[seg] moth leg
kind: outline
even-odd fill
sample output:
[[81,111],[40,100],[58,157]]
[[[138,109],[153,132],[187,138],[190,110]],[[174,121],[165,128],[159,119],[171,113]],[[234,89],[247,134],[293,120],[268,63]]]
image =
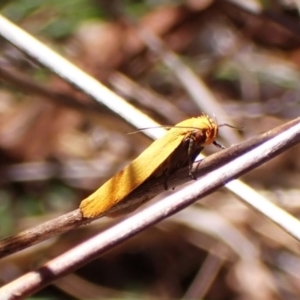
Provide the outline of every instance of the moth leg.
[[194,162],[197,163],[195,172],[197,172],[199,167],[200,166],[202,161],[204,160],[202,159],[199,160]]
[[192,164],[190,165],[189,166],[189,175],[192,180],[197,180],[197,177],[195,176],[193,170],[192,172],[192,168],[193,164]]
[[189,138],[188,141],[189,142],[188,149],[188,163],[189,171],[189,175],[191,178],[191,179],[195,180],[197,179],[193,173],[192,169],[193,165],[193,152],[195,144],[195,140],[193,138]]
[[163,185],[165,190],[167,191],[168,189],[168,182],[169,176],[166,171],[165,173],[164,171],[163,178]]
[[217,147],[221,149],[227,149],[225,147],[216,141],[213,141],[213,144]]
[[162,170],[161,177],[162,177],[164,189],[167,191],[169,188],[168,182],[170,175],[170,173],[167,167],[166,169]]

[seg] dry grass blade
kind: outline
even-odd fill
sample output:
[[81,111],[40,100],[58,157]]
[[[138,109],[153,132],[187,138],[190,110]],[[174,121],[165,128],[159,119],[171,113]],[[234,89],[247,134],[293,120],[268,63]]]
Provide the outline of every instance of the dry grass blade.
[[[17,294],[19,299],[30,295],[56,279],[78,268],[84,264],[96,258],[101,254],[148,227],[172,215],[203,197],[213,192],[218,188],[230,181],[272,158],[300,142],[300,120],[299,118],[289,123],[290,127],[280,132],[280,128],[275,130],[277,134],[273,137],[265,142],[258,145],[247,152],[239,156],[235,157],[234,153],[229,162],[209,173],[189,186],[157,203],[152,206],[145,209],[83,243],[49,262],[37,270],[29,273],[21,277],[0,289],[3,299],[16,299]],[[298,220],[280,209],[270,202],[265,215],[298,240],[300,240],[300,224]]]
[[163,101],[162,97],[153,92],[151,92],[147,89],[140,86],[136,83],[124,75],[118,72],[115,72],[109,76],[109,81],[111,86],[121,94],[126,96],[128,98],[134,98],[138,101],[142,103],[146,107],[151,109],[159,114],[165,114],[171,122],[175,124],[181,121],[186,118],[186,115],[178,108],[173,104],[167,101]]
[[94,112],[95,113],[99,112],[101,108],[98,104],[94,102],[84,103],[79,101],[74,97],[70,97],[69,95],[58,92],[44,86],[38,83],[30,78],[25,76],[25,75],[20,73],[16,70],[11,70],[7,68],[0,67],[0,78],[12,84],[19,90],[42,96],[56,104],[79,110],[85,111],[90,113]]
[[260,2],[255,0],[239,1],[241,0],[227,0],[227,1],[232,3],[236,5],[241,7],[244,10],[252,13],[259,14],[262,10],[262,6]]
[[[210,254],[206,259],[202,267],[197,274],[194,280],[194,281],[187,292],[184,297],[186,299],[200,299],[204,297],[212,284],[214,280],[221,268],[224,262],[224,259],[215,255],[211,252]],[[226,249],[222,249],[222,245],[220,245],[220,252],[224,251],[225,253]]]

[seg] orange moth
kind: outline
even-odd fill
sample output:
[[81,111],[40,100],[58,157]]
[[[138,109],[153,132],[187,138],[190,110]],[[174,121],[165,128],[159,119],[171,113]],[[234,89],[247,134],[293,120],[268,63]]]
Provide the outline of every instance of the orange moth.
[[[201,114],[199,117],[187,119],[175,125],[162,137],[155,141],[127,166],[106,182],[96,191],[80,203],[80,209],[84,218],[94,218],[107,212],[112,208],[124,200],[131,192],[137,188],[148,179],[153,177],[157,177],[162,175],[166,178],[172,173],[180,168],[189,166],[189,175],[194,179],[192,172],[192,164],[204,147],[212,143],[220,148],[224,148],[215,141],[218,133],[218,126],[215,121],[205,114]],[[136,204],[133,210],[137,208]]]

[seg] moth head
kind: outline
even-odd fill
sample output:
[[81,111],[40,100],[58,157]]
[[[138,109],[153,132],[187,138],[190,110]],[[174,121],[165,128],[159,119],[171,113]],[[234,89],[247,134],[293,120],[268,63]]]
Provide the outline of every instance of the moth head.
[[208,145],[213,143],[217,137],[218,133],[218,126],[216,122],[211,118],[208,116],[204,114],[199,117],[199,121],[201,122],[199,128],[201,128],[202,134],[204,134],[205,138],[203,144],[204,145]]
[[203,127],[203,132],[205,136],[205,140],[203,144],[204,145],[208,145],[213,143],[219,147],[224,148],[224,147],[218,144],[215,140],[217,137],[219,128],[222,127],[228,127],[236,129],[242,129],[226,123],[222,124],[217,124],[217,121],[204,114],[199,117],[199,118],[201,122],[202,129]]

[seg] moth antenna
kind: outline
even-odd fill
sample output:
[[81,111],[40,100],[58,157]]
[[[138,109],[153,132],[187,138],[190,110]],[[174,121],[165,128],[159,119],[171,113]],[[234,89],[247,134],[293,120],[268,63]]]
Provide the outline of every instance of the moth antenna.
[[221,149],[226,149],[224,146],[216,141],[214,141],[213,144],[217,147]]
[[131,132],[127,133],[127,135],[134,134],[142,131],[145,130],[160,128],[168,128],[168,129],[172,128],[176,128],[191,129],[198,130],[201,128],[189,126],[183,126],[167,125],[160,125],[162,126],[157,126],[151,127],[141,128]]
[[214,112],[213,115],[216,125],[217,124],[218,124],[216,115],[215,114]]
[[217,118],[215,114],[213,112],[213,116],[215,120],[216,124],[218,124],[218,128],[219,127],[228,127],[239,130],[243,130],[245,128],[241,127],[236,127],[227,123],[224,123],[219,125],[217,121]]
[[225,123],[218,125],[220,127],[228,127],[239,130],[243,130],[245,128],[243,127],[238,127]]
[[160,125],[162,126],[147,127],[138,129],[134,131],[128,132],[127,135],[133,134],[146,130],[160,128],[170,128],[175,126],[169,125]]

